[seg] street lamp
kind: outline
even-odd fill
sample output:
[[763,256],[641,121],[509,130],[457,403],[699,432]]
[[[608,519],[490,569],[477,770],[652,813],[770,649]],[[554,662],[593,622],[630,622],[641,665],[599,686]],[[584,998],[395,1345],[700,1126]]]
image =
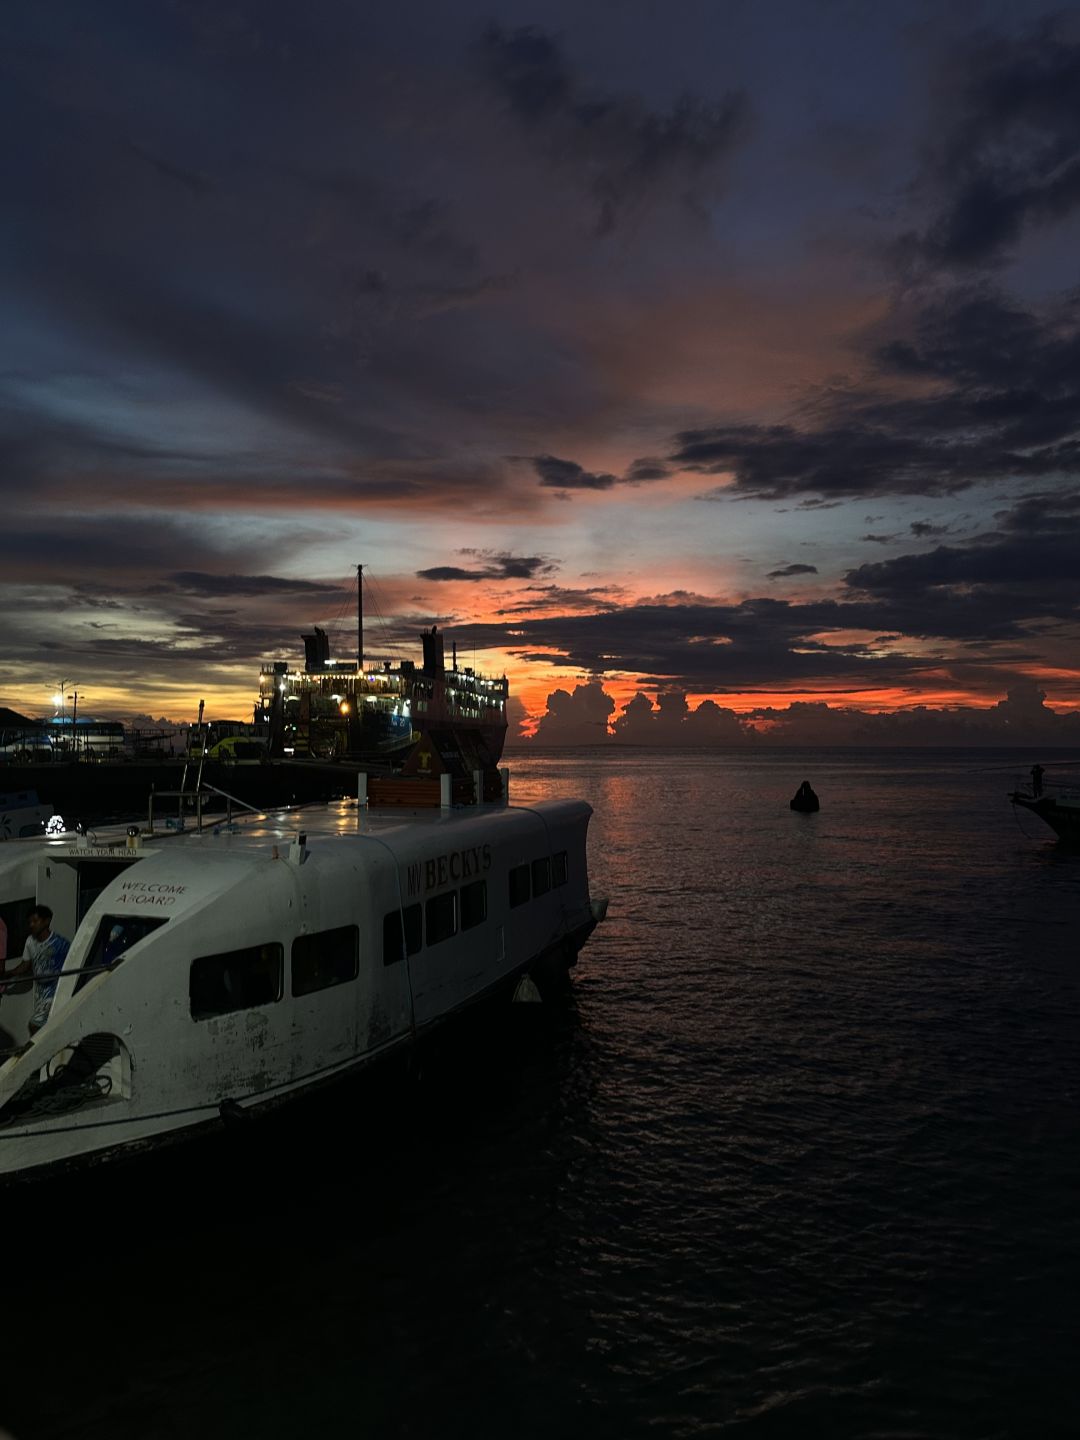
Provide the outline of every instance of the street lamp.
[[59,683],[58,691],[53,697],[53,704],[59,708],[61,725],[60,737],[62,742],[64,726],[66,721],[66,699],[71,698],[73,702],[71,726],[71,752],[74,757],[76,753],[76,728],[78,697],[77,689],[71,692],[70,697],[66,690],[67,685],[72,682],[68,679],[62,679]]
[[62,749],[64,736],[64,726],[66,718],[66,687],[71,682],[67,679],[61,679],[57,687],[57,691],[53,696],[53,705],[59,710],[60,728],[58,735],[58,748]]

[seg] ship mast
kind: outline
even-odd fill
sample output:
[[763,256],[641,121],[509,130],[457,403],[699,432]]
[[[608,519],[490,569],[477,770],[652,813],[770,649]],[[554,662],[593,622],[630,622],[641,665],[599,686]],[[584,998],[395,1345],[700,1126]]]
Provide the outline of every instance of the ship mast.
[[363,565],[357,565],[357,642],[358,646],[357,661],[358,673],[362,674],[363,670],[364,656],[362,581]]

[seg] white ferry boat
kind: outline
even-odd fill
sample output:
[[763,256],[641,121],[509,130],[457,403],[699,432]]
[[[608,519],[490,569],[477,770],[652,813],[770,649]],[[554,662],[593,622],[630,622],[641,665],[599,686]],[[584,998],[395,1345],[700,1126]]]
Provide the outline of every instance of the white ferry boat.
[[591,810],[584,802],[558,801],[523,807],[504,804],[381,815],[349,802],[166,834],[137,831],[20,841],[0,847],[0,917],[7,927],[9,969],[32,906],[44,903],[54,911],[53,928],[71,942],[47,1021],[29,1037],[33,995],[29,981],[7,986],[0,1008],[0,1158],[0,1180],[160,1143],[277,1103],[390,1056],[487,996],[525,991],[567,971],[606,907],[589,897],[585,839]]

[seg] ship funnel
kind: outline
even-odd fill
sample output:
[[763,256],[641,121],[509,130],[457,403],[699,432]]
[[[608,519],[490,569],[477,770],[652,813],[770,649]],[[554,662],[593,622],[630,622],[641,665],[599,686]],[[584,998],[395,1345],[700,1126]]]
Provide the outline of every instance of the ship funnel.
[[423,672],[430,677],[439,678],[445,676],[444,637],[437,633],[437,626],[433,625],[430,632],[426,631],[422,632],[423,657]]
[[306,656],[305,668],[308,673],[319,672],[326,669],[329,661],[329,641],[326,632],[316,625],[312,634],[304,634],[300,637],[304,640]]

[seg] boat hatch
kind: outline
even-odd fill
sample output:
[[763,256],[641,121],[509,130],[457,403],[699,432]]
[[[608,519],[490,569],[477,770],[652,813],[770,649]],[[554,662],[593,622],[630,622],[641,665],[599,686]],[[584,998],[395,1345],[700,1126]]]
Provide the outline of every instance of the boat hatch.
[[118,876],[140,857],[136,855],[130,859],[88,857],[44,859],[39,867],[37,901],[49,905],[54,913],[54,929],[66,937],[71,938],[92,904]]
[[115,968],[126,956],[129,951],[150,933],[167,923],[168,917],[158,918],[124,915],[106,915],[100,920],[94,940],[83,964],[84,972],[75,984],[75,994],[97,973]]

